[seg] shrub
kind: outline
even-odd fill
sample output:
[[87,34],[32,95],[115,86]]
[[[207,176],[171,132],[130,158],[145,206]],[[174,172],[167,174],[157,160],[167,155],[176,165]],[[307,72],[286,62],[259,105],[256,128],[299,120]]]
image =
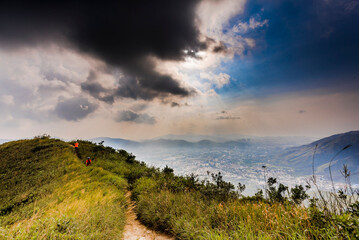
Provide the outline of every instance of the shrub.
[[291,197],[292,201],[296,204],[301,204],[305,199],[309,198],[308,193],[307,195],[302,185],[295,185],[295,187],[290,189],[291,193]]
[[173,174],[174,170],[166,165],[164,169],[161,171],[165,174]]

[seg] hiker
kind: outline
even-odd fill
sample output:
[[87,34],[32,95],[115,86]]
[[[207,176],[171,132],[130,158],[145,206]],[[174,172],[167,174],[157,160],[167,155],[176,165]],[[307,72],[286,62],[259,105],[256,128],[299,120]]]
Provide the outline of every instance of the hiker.
[[79,144],[77,140],[74,144],[75,154],[76,152],[77,157],[81,159],[81,156],[79,152]]
[[92,165],[91,164],[91,160],[89,156],[86,161],[86,166]]

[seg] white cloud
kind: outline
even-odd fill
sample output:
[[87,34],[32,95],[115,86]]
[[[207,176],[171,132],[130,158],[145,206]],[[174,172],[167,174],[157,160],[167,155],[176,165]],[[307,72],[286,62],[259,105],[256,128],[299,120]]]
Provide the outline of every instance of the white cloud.
[[16,51],[8,51],[0,48],[0,82],[1,86],[0,93],[0,103],[3,103],[2,109],[19,121],[23,121],[27,119],[31,121],[43,122],[55,119],[53,111],[57,105],[59,98],[69,98],[81,95],[81,89],[79,84],[85,80],[89,70],[90,66],[86,58],[79,55],[72,51],[56,47],[22,48]]
[[250,48],[254,48],[256,44],[254,39],[250,38],[244,38],[244,40]]
[[1,101],[2,102],[7,105],[14,105],[14,97],[11,95],[2,95],[0,99]]
[[225,85],[229,84],[230,82],[230,75],[229,75],[225,73],[214,74],[211,72],[209,73],[203,72],[200,73],[200,78],[209,80],[212,84],[216,86],[216,88],[220,89],[221,88]]
[[229,84],[230,80],[230,76],[228,74],[224,73],[219,73],[221,74],[216,75],[214,79],[215,80],[215,84],[216,84],[218,88],[222,88],[225,85]]
[[218,97],[218,94],[212,89],[208,90],[205,94],[206,96],[213,97]]
[[251,29],[255,29],[259,27],[264,27],[262,26],[268,25],[268,19],[262,21],[258,21],[256,20],[252,17],[251,16],[249,23],[249,28]]
[[199,27],[202,34],[209,37],[216,39],[220,38],[221,35],[223,35],[222,29],[227,26],[229,20],[236,15],[243,12],[246,0],[224,0],[220,1],[214,0],[208,0],[206,1],[202,1],[198,8],[197,12],[199,19]]
[[245,22],[239,22],[237,25],[233,26],[232,30],[237,33],[238,32],[244,33],[248,31],[249,27],[249,24]]
[[[197,58],[193,58],[189,57],[180,63],[173,61],[162,61],[158,59],[153,59],[156,63],[156,70],[164,74],[168,74],[174,78],[182,81],[182,85],[194,87],[200,94],[206,94],[210,89],[221,88],[230,82],[230,75],[222,73],[215,76],[212,72],[216,71],[224,64],[233,60],[234,56],[243,54],[246,48],[254,48],[256,44],[255,39],[242,37],[239,33],[234,32],[229,22],[232,18],[243,12],[246,0],[223,0],[219,1],[215,0],[207,0],[201,2],[198,7],[197,12],[198,20],[197,24],[200,31],[202,40],[207,41],[208,49],[196,53]],[[267,21],[259,22],[253,20],[248,23],[248,27],[256,27],[262,24],[266,24]],[[217,47],[222,47],[223,51],[216,52],[213,50]],[[211,76],[203,77],[204,72],[211,73]],[[211,84],[207,84],[209,79]]]
[[258,20],[257,20],[253,17],[251,17],[249,21],[250,22],[240,22],[234,26],[232,27],[232,31],[236,33],[245,33],[249,31],[254,29],[263,27],[268,25],[268,19],[262,21]]

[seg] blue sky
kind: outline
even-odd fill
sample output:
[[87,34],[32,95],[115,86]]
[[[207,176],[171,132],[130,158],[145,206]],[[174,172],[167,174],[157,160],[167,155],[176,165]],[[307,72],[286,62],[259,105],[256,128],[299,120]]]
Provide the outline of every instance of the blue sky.
[[[258,94],[276,94],[287,91],[310,90],[320,89],[330,91],[348,90],[358,88],[359,76],[359,27],[359,9],[355,1],[343,1],[339,3],[320,1],[248,1],[244,14],[238,15],[230,21],[234,24],[239,21],[248,22],[251,17],[255,17],[268,20],[268,25],[244,34],[257,40],[257,46],[245,56],[236,56],[233,62],[225,66],[231,76]],[[235,95],[240,94],[235,83],[222,92]],[[349,8],[350,4],[353,4],[353,9]]]

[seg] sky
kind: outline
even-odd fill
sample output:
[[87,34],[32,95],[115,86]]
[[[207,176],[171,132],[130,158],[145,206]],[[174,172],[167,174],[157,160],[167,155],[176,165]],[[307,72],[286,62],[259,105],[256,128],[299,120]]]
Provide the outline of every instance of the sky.
[[8,139],[23,138],[44,134],[69,139],[105,136],[137,140],[157,137],[168,134],[182,134],[280,136],[300,136],[323,137],[338,133],[359,129],[359,2],[355,0],[194,0],[170,1],[166,0],[110,1],[20,1],[0,3],[0,138]]

